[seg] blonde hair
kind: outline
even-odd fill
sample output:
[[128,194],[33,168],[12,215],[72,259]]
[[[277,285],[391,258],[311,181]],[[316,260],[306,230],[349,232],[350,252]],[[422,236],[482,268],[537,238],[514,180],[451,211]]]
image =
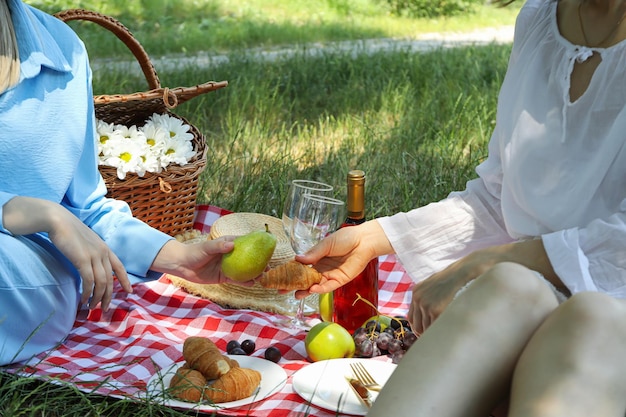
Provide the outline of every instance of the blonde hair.
[[15,33],[8,5],[6,0],[0,0],[0,94],[17,83],[20,75],[20,66],[19,55]]

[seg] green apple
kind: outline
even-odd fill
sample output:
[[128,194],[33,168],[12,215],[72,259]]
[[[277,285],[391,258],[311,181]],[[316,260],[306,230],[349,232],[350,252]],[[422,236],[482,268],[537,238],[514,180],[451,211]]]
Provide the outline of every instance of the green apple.
[[333,292],[325,293],[319,295],[319,310],[321,319],[325,322],[332,322],[333,314]]
[[350,358],[354,356],[355,350],[355,343],[350,333],[343,327],[337,323],[329,322],[320,322],[311,328],[307,334],[305,340],[305,348],[309,357],[313,362],[330,359],[345,358]]
[[248,281],[257,277],[264,271],[272,257],[277,243],[277,238],[269,232],[269,228],[267,224],[265,226],[266,230],[261,230],[252,232],[234,239],[234,247],[232,251],[224,254],[222,257],[221,269],[225,276],[233,280],[241,282]]

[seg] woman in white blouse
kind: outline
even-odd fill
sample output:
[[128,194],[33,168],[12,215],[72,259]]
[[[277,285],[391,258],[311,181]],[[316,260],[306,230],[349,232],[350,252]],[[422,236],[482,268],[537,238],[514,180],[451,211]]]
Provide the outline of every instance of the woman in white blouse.
[[496,123],[486,161],[477,167],[478,178],[440,202],[339,231],[298,260],[315,265],[326,278],[309,292],[329,292],[353,278],[372,257],[395,253],[415,282],[409,318],[415,331],[423,334],[404,358],[368,415],[398,415],[467,417],[488,415],[499,403],[510,417],[553,416],[625,416],[626,406],[626,186],[626,0],[528,0],[518,15],[509,66],[500,92]]

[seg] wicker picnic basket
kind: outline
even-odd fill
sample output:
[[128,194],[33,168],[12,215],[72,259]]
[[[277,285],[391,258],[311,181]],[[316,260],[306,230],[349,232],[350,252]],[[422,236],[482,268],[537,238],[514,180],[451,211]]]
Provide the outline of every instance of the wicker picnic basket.
[[83,20],[93,22],[110,31],[126,45],[138,62],[148,84],[148,91],[125,94],[101,95],[94,96],[95,111],[97,119],[110,123],[121,124],[127,126],[142,126],[152,114],[167,114],[180,119],[189,126],[194,137],[192,141],[196,153],[185,166],[170,165],[160,173],[147,173],[142,177],[130,172],[123,181],[119,179],[115,168],[102,165],[99,168],[108,190],[107,196],[124,201],[129,204],[135,217],[172,236],[192,228],[196,202],[199,176],[206,163],[206,140],[202,133],[184,118],[173,113],[171,109],[194,97],[228,86],[226,81],[217,82],[211,81],[191,87],[182,87],[172,88],[162,87],[156,71],[146,51],[127,28],[116,19],[93,11],[78,9],[70,9],[54,15],[65,22],[72,20]]

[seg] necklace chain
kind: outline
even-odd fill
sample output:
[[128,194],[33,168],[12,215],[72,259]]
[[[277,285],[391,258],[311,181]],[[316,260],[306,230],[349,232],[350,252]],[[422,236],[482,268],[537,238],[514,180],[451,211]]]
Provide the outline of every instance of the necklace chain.
[[623,13],[621,17],[614,26],[612,30],[599,42],[595,45],[592,45],[588,40],[584,27],[581,12],[583,1],[580,1],[577,10],[579,23],[581,32],[586,46],[593,47],[597,47],[603,44],[612,38],[612,37],[621,25],[624,20],[626,13]]

